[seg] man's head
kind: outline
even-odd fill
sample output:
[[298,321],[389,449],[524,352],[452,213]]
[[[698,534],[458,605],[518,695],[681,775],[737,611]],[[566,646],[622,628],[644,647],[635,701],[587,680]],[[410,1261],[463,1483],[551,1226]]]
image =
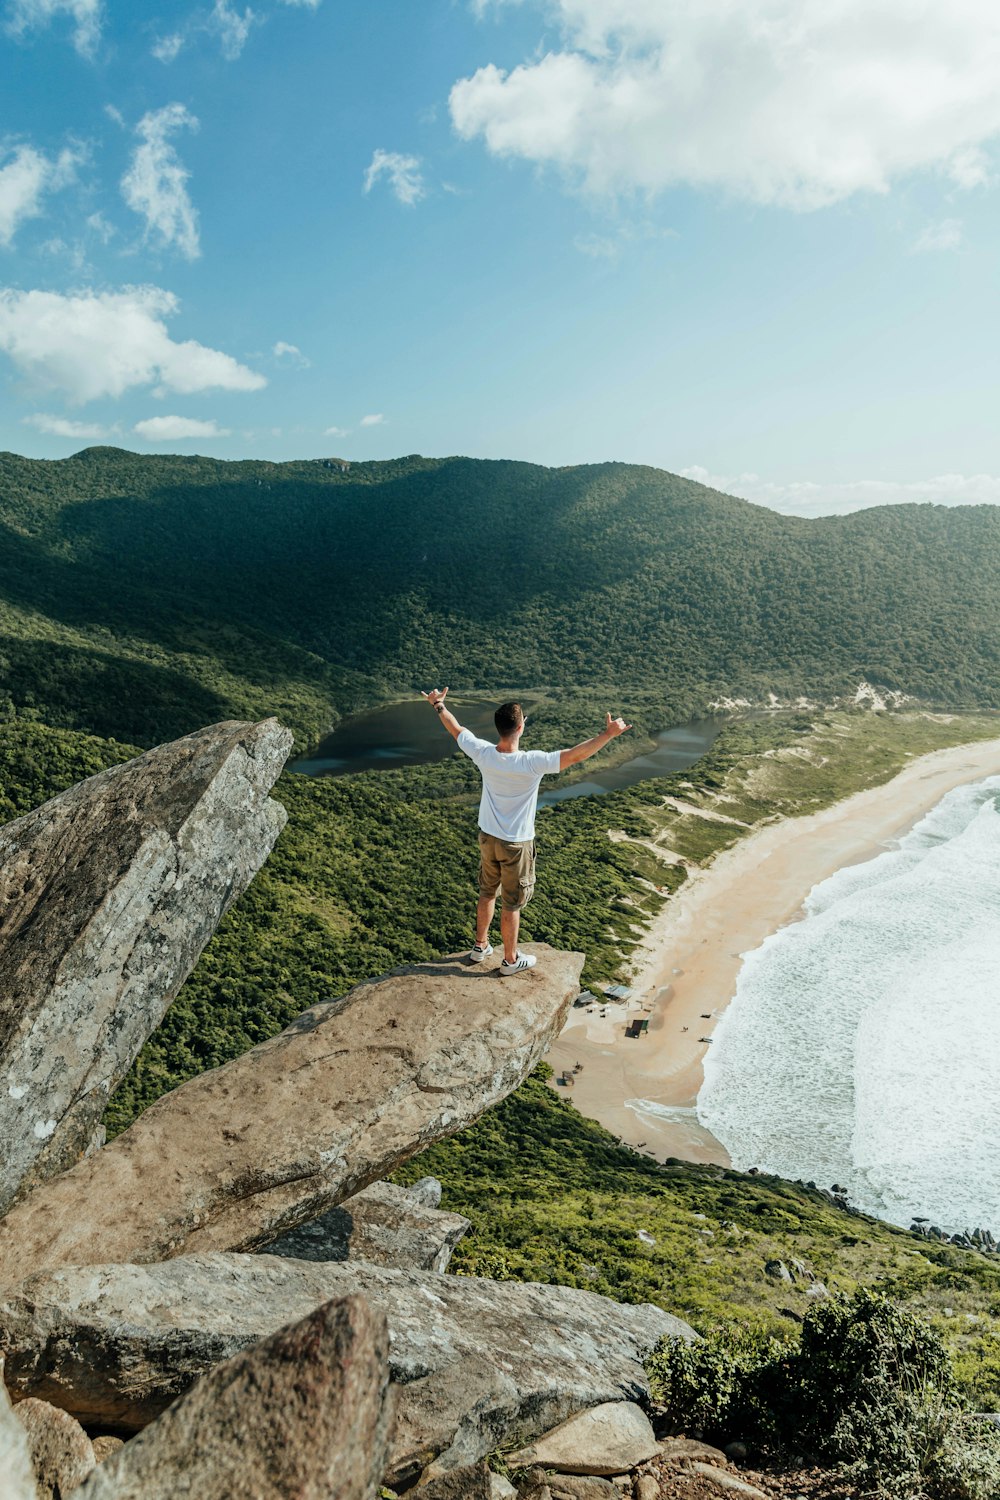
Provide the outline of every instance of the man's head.
[[496,711],[494,717],[497,732],[501,739],[510,739],[523,729],[524,721],[524,715],[520,704],[516,702],[509,702],[500,706]]

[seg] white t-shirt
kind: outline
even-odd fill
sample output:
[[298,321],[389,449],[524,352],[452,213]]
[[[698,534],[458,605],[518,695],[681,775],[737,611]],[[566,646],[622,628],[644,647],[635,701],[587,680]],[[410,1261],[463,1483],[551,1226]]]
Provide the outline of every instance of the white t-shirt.
[[458,747],[475,762],[482,775],[483,787],[479,813],[479,827],[485,832],[509,842],[527,842],[535,837],[534,821],[540,780],[543,775],[559,773],[561,751],[530,751],[500,752],[496,746],[475,736],[466,728],[457,737]]

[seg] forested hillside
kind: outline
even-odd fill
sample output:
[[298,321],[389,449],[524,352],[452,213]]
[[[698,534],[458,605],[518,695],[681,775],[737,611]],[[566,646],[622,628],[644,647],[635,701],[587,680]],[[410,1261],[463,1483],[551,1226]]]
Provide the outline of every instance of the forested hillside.
[[662,471],[619,463],[551,470],[524,463],[414,457],[383,463],[217,461],[92,448],[62,462],[0,457],[0,693],[49,722],[150,743],[227,714],[279,713],[307,741],[343,712],[437,679],[457,688],[612,686],[621,703],[653,713],[658,727],[692,713],[717,695],[826,694],[852,688],[861,677],[942,705],[990,707],[1000,703],[1000,509],[900,506],[817,520],[783,517]]
[[[536,1077],[475,1126],[410,1162],[401,1175],[409,1181],[430,1170],[443,1180],[448,1206],[471,1217],[473,1227],[455,1259],[458,1271],[591,1288],[627,1301],[651,1300],[708,1330],[728,1321],[777,1332],[794,1329],[809,1305],[805,1281],[793,1287],[764,1274],[768,1260],[802,1260],[833,1290],[875,1285],[924,1312],[948,1339],[964,1382],[981,1405],[1000,1402],[1000,1346],[994,1316],[1000,1301],[1000,1270],[995,1261],[848,1214],[799,1184],[679,1163],[660,1164],[621,1145]],[[114,1133],[167,1089],[273,1035],[306,1007],[400,963],[428,959],[468,943],[473,892],[475,803],[449,794],[448,763],[323,781],[286,773],[275,787],[290,819],[265,867],[223,920],[188,982],[111,1102],[107,1122]],[[739,794],[740,825],[673,816],[668,845],[690,859],[703,860],[761,819],[830,803],[853,789],[885,780],[912,754],[997,732],[994,721],[836,714],[813,723],[803,714],[732,725],[693,771],[609,795],[566,802],[541,814],[546,876],[524,918],[526,936],[587,952],[590,980],[614,975],[637,930],[685,873],[654,858],[645,841],[663,822],[662,795]],[[20,720],[0,727],[0,821],[6,821],[74,782],[134,753],[130,746]],[[633,837],[612,842],[609,826]]]

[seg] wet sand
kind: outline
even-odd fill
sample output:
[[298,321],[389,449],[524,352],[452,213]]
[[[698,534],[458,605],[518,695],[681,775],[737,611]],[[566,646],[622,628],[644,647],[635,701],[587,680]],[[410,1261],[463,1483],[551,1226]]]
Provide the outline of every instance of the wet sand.
[[[582,1062],[571,1089],[559,1087],[585,1116],[596,1119],[629,1144],[662,1161],[666,1156],[727,1164],[724,1148],[696,1122],[695,1105],[703,1079],[702,1062],[714,1027],[733,996],[743,956],[798,916],[811,889],[844,866],[867,861],[892,846],[952,788],[1000,773],[1000,738],[942,750],[914,759],[889,783],[854,795],[818,813],[779,821],[751,834],[693,874],[655,920],[632,959],[633,1000],[574,1011],[546,1058],[559,1075]],[[626,1027],[637,1017],[649,1020],[648,1032],[637,1040],[626,1036]],[[670,1119],[642,1111],[642,1100],[670,1110]]]

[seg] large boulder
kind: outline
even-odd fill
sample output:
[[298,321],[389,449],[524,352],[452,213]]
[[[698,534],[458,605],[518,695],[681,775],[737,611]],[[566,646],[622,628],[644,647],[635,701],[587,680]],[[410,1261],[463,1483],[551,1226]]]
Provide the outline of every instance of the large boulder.
[[392,1407],[388,1368],[388,1337],[384,1315],[373,1311],[362,1298],[352,1297],[323,1306],[209,1372],[156,1421],[101,1465],[77,1493],[80,1500],[175,1500],[182,1494],[201,1500],[355,1500],[372,1500],[386,1463]]
[[389,1319],[391,1376],[400,1384],[396,1429],[386,1481],[397,1484],[475,1461],[498,1446],[527,1442],[578,1411],[609,1401],[649,1401],[642,1360],[662,1336],[696,1337],[688,1326],[652,1305],[621,1305],[593,1293],[567,1288],[394,1270],[358,1262],[315,1263],[264,1256],[210,1253],[148,1265],[71,1267],[31,1277],[0,1305],[0,1342],[7,1357],[8,1384],[17,1397],[37,1396],[60,1405],[92,1425],[141,1429],[207,1370],[331,1298],[360,1294]]
[[315,1220],[299,1226],[263,1248],[263,1253],[315,1261],[359,1260],[405,1269],[425,1269],[443,1273],[459,1240],[470,1227],[469,1219],[428,1207],[408,1189],[378,1181]]
[[5,1500],[41,1500],[34,1472],[27,1433],[15,1416],[3,1378],[3,1361],[0,1357],[0,1478],[3,1482],[0,1492]]
[[44,1401],[30,1398],[14,1406],[14,1415],[26,1432],[32,1463],[41,1500],[61,1500],[80,1485],[94,1468],[97,1461],[91,1441],[79,1423],[67,1412]]
[[171,1003],[229,904],[244,890],[272,848],[287,815],[268,795],[291,747],[292,735],[273,719],[258,724],[229,722],[205,729],[94,776],[0,830],[0,1214],[19,1192],[62,1171],[92,1143],[109,1096]]
[[608,1402],[578,1413],[507,1458],[512,1468],[537,1466],[567,1474],[586,1476],[607,1476],[629,1472],[640,1464],[658,1456],[660,1449],[648,1416],[633,1402]]
[[150,1262],[184,1253],[223,1249],[256,1250],[382,1177],[430,1143],[463,1128],[517,1087],[558,1034],[578,985],[583,956],[539,947],[537,968],[511,978],[453,959],[402,968],[304,1012],[281,1034],[158,1099],[121,1137],[17,1204],[0,1225],[0,1287],[21,1279],[27,1266],[35,1270],[103,1262]]

